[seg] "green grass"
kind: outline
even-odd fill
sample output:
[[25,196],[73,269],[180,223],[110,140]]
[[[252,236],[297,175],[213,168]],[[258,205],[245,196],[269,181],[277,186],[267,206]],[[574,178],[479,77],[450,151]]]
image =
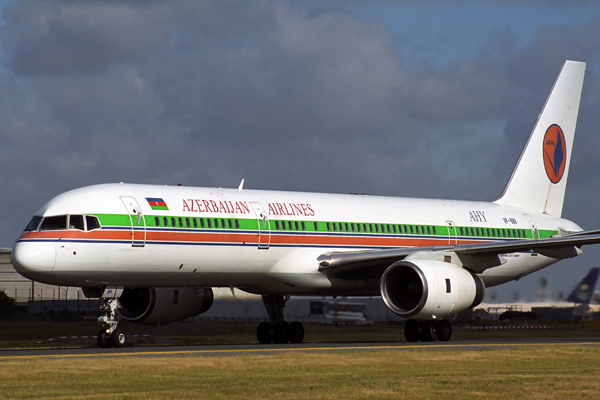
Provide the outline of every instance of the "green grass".
[[155,358],[123,356],[103,358],[30,359],[24,360],[0,359],[0,398],[36,398],[142,399],[155,398],[259,399],[268,398],[301,399],[311,398],[322,399],[408,398],[413,399],[454,399],[458,398],[507,399],[521,398],[532,399],[596,399],[600,397],[600,347],[564,347],[517,348],[468,351],[443,350],[379,351],[340,353],[331,352],[305,353],[278,353],[269,355],[161,357]]

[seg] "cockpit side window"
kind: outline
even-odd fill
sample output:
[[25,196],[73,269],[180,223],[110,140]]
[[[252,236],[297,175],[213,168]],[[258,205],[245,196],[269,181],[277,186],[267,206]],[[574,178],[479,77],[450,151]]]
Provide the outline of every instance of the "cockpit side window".
[[37,215],[33,217],[24,230],[27,231],[33,231],[37,230],[43,218],[42,216],[37,216]]
[[82,230],[83,232],[84,228],[83,215],[70,215],[69,218],[69,229],[75,229]]
[[67,215],[61,215],[59,216],[53,216],[44,218],[39,229],[42,230],[55,230],[66,229],[67,225]]
[[101,227],[99,221],[97,217],[95,216],[86,215],[87,230],[89,231],[91,230],[98,229]]

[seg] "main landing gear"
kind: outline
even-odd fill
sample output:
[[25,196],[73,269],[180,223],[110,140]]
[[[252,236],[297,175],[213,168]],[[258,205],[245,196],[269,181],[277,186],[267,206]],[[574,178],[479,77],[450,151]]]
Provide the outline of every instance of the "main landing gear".
[[284,319],[283,313],[283,309],[287,300],[282,296],[261,296],[271,322],[261,322],[257,328],[257,338],[260,344],[264,344],[275,343],[279,344],[288,343],[301,343],[304,338],[304,328],[301,322],[295,321],[288,324]]
[[127,346],[127,337],[123,330],[118,327],[118,321],[116,312],[117,304],[117,299],[112,299],[100,298],[100,312],[104,314],[98,318],[98,323],[99,323],[105,326],[98,332],[97,339],[99,347],[104,348],[114,347],[121,348]]
[[429,321],[407,320],[405,324],[404,331],[405,337],[408,342],[417,342],[415,341],[429,342],[438,340],[441,341],[449,341],[452,335],[452,328],[450,323],[446,318],[441,320]]

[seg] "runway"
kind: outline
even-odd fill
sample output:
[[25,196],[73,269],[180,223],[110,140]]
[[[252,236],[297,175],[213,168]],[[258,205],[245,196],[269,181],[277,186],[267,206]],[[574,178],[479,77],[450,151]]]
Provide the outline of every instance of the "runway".
[[184,357],[260,355],[279,353],[341,352],[372,351],[448,350],[454,350],[458,351],[515,347],[578,346],[600,346],[600,338],[551,338],[501,339],[453,340],[449,342],[409,343],[404,341],[390,342],[326,343],[311,343],[276,345],[262,345],[256,344],[234,345],[176,346],[147,346],[129,347],[120,349],[112,348],[107,349],[95,348],[4,350],[0,351],[0,361],[25,359],[86,358],[147,357]]

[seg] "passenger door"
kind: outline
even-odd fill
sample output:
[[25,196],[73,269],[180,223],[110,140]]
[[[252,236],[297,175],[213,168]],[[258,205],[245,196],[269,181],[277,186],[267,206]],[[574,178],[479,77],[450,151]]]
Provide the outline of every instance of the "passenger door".
[[132,246],[135,247],[144,247],[146,239],[146,228],[145,217],[140,206],[134,197],[128,196],[121,196],[120,198],[127,210],[131,224]]

